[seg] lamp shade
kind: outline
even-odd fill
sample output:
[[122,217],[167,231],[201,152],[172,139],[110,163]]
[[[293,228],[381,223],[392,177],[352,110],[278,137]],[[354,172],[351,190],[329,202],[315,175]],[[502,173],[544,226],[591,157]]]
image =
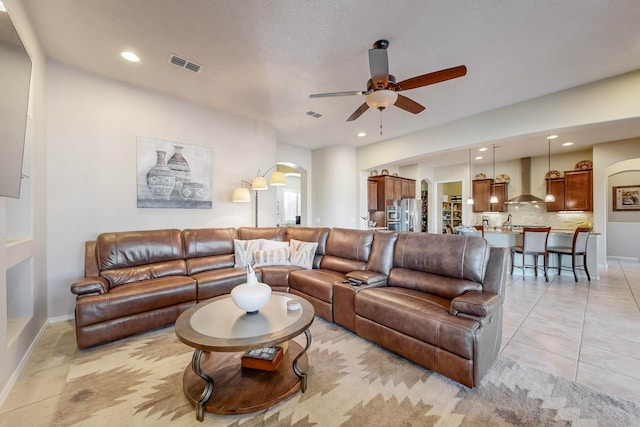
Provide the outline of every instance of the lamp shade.
[[284,172],[278,171],[274,171],[276,172],[273,172],[270,178],[270,185],[275,186],[282,186],[286,185],[286,178]]
[[257,176],[253,178],[252,183],[252,187],[251,189],[255,191],[259,191],[268,190],[268,187],[266,179],[264,176]]
[[550,193],[545,196],[544,200],[546,203],[550,203],[555,202],[555,198],[553,194]]
[[498,201],[499,201],[497,196],[496,195],[492,195],[490,198],[489,202],[492,204],[498,203]]
[[398,98],[398,94],[394,91],[384,89],[386,90],[381,90],[375,91],[367,95],[365,100],[367,105],[371,108],[376,109],[384,109],[394,104]]
[[235,188],[234,190],[233,197],[232,201],[238,203],[246,203],[250,202],[250,194],[249,189],[245,188]]

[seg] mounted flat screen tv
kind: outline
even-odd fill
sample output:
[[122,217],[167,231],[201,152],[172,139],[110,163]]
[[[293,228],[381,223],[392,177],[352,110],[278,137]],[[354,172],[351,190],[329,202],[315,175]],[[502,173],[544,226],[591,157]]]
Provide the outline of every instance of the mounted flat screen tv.
[[11,20],[7,13],[0,11],[0,196],[19,198],[21,182],[26,129],[30,79],[31,75],[31,60],[19,37]]

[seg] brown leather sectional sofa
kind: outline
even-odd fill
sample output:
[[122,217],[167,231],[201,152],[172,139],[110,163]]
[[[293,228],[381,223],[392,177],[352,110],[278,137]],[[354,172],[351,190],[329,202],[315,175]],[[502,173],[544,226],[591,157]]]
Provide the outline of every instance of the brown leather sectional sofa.
[[[502,312],[508,255],[506,249],[491,247],[480,237],[330,228],[231,228],[141,231],[104,233],[85,245],[85,277],[71,284],[71,292],[77,295],[75,313],[77,344],[80,349],[174,323],[181,313],[198,302],[230,292],[233,287],[245,281],[246,269],[235,268],[234,240],[266,239],[285,242],[292,239],[318,243],[311,270],[295,266],[270,265],[256,268],[259,280],[272,286],[274,290],[289,292],[309,300],[318,315],[406,358],[470,387],[475,387],[497,356],[501,342]],[[358,286],[342,282],[349,278],[363,282]]]

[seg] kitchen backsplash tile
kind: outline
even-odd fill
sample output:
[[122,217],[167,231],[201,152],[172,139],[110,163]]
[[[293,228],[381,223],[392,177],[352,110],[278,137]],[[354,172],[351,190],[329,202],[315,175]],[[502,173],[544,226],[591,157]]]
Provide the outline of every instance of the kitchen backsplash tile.
[[538,206],[531,204],[524,204],[522,205],[513,205],[508,207],[508,212],[500,213],[474,213],[473,218],[473,225],[481,225],[483,216],[488,216],[490,227],[500,227],[510,213],[512,216],[512,225],[534,225],[549,226],[555,229],[573,229],[582,224],[593,223],[593,212],[557,213],[559,212],[546,212],[545,206]]

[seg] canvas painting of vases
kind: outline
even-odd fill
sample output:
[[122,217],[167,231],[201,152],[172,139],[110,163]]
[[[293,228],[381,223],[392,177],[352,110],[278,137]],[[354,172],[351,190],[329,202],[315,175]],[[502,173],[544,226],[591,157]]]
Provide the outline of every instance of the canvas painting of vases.
[[137,208],[169,208],[210,209],[212,205],[211,187],[212,167],[211,148],[148,137],[137,136]]

